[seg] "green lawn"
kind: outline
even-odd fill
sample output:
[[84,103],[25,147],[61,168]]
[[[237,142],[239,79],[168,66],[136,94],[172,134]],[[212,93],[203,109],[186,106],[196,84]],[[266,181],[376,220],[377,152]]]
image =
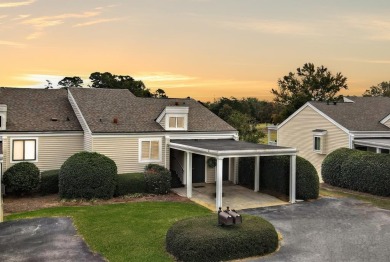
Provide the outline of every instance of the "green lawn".
[[210,214],[210,210],[195,204],[189,203],[167,202],[140,202],[136,203],[118,204],[96,206],[78,207],[60,207],[43,209],[30,212],[14,214],[7,216],[5,220],[10,220],[35,217],[69,216],[73,218],[75,224],[79,232],[91,248],[101,254],[110,261],[171,261],[173,260],[165,250],[165,236],[167,231],[173,223],[184,218],[199,216]]

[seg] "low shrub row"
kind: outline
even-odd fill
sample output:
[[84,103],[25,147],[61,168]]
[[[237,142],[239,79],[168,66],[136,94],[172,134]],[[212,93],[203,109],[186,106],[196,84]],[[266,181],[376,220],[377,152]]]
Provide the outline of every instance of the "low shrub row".
[[244,215],[242,224],[233,226],[225,227],[217,225],[217,215],[213,214],[205,217],[198,217],[182,220],[175,223],[168,231],[166,235],[166,248],[168,252],[175,256],[178,261],[223,261],[267,254],[276,251],[278,244],[278,238],[277,233],[273,225],[267,221],[259,217]]
[[[274,192],[277,194],[289,195],[290,159],[289,161],[289,156],[270,156],[266,157],[261,157],[260,164],[260,189],[267,190],[270,192]],[[296,163],[296,198],[299,199],[305,200],[318,198],[319,194],[319,178],[316,170],[310,162],[301,157],[297,156]],[[239,183],[250,187],[254,187],[254,158],[241,158],[239,165]]]
[[45,171],[40,174],[39,170],[33,163],[23,162],[15,164],[4,173],[4,182],[6,186],[7,192],[18,194],[30,193],[39,189],[42,194],[50,194],[59,193],[60,197],[70,199],[81,198],[88,199],[97,198],[108,199],[114,196],[120,196],[138,193],[167,194],[170,190],[171,184],[171,175],[168,169],[161,166],[153,164],[146,166],[144,173],[134,173],[117,175],[117,168],[115,162],[103,155],[97,153],[81,152],[70,157],[62,166],[60,170],[55,170]]
[[375,195],[384,196],[390,196],[390,155],[386,154],[379,154],[351,149],[341,148],[330,153],[324,160],[322,166],[322,177],[324,182],[334,186],[341,187],[357,191],[370,193]]

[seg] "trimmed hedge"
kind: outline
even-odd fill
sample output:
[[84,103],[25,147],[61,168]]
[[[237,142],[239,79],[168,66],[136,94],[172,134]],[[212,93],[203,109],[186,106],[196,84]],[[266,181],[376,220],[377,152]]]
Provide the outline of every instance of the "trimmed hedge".
[[44,195],[51,194],[55,194],[59,192],[59,185],[58,187],[59,181],[59,174],[60,170],[48,170],[50,171],[45,171],[41,173],[41,179],[40,192]]
[[325,182],[331,185],[345,188],[357,191],[370,193],[375,195],[384,196],[390,196],[390,155],[386,154],[378,154],[370,152],[342,148],[330,153],[325,159],[322,165],[322,175]]
[[39,182],[39,178],[40,172],[38,168],[35,164],[27,162],[21,162],[12,166],[4,172],[3,179],[5,187],[7,191],[19,195],[27,193],[31,193],[33,191],[38,188]]
[[121,196],[138,193],[145,193],[146,191],[146,184],[144,174],[140,173],[126,173],[124,174],[118,174],[117,177],[117,183],[115,192],[114,196]]
[[169,193],[171,186],[171,174],[169,170],[162,166],[155,164],[150,164],[145,167],[144,175],[145,177],[146,186],[146,190],[148,193],[155,194],[165,194]]
[[268,254],[275,251],[278,246],[278,235],[273,225],[267,221],[259,217],[243,215],[243,224],[225,227],[217,225],[217,214],[207,216],[187,219],[176,222],[168,231],[166,237],[166,250],[180,261],[224,261]]
[[66,160],[60,169],[59,178],[59,194],[61,198],[74,199],[81,198],[88,199],[97,198],[108,199],[113,197],[116,185],[117,167],[114,161],[104,155],[94,152],[81,152],[75,154]]
[[[260,164],[260,189],[267,190],[278,194],[289,195],[289,189],[290,163],[289,156],[270,156],[266,157],[261,157]],[[296,198],[304,200],[313,199],[317,199],[319,195],[319,178],[316,170],[312,164],[304,158],[297,156],[296,161]],[[245,184],[253,188],[254,186],[254,158],[243,158],[244,162],[240,158],[239,175],[239,181],[241,185],[243,179]]]

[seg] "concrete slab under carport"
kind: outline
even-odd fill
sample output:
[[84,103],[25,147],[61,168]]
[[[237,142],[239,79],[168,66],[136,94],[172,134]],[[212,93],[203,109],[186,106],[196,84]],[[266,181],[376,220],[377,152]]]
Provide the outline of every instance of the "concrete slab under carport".
[[[254,191],[239,185],[236,185],[230,182],[223,182],[223,210],[229,205],[229,208],[238,210],[254,208],[261,207],[276,206],[290,204],[287,202],[285,202],[275,197],[262,193]],[[197,183],[193,185],[193,191],[191,200],[215,212],[215,205],[216,201],[215,196],[215,190],[216,192],[215,184],[209,183]],[[181,196],[186,197],[186,187],[180,188],[173,188],[172,191]]]

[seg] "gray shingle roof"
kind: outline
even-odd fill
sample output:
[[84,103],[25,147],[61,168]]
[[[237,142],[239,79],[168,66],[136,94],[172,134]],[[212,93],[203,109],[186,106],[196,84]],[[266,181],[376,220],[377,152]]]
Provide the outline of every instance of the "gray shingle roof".
[[319,102],[311,101],[309,103],[321,111],[341,125],[351,131],[390,131],[390,128],[389,128],[379,122],[390,114],[390,97],[349,97],[347,98],[355,102],[353,103],[337,103],[335,106],[332,102],[329,105],[325,102]]
[[[83,131],[67,98],[67,90],[63,89],[56,89],[52,90],[42,89],[14,88],[2,88],[0,90],[0,104],[7,104],[7,128],[6,132],[25,132],[29,131],[33,132],[58,131]],[[51,118],[57,118],[57,121],[52,121]]]
[[[149,132],[160,132],[165,130],[155,120],[165,108],[167,106],[175,106],[176,104],[189,107],[188,126],[188,132],[195,132],[234,131],[236,130],[228,124],[199,103],[192,99],[168,99],[142,98],[136,97],[127,90],[115,89],[91,89],[71,88],[70,90],[86,121],[92,132],[96,133]],[[118,118],[118,124],[113,123],[114,118]]]

